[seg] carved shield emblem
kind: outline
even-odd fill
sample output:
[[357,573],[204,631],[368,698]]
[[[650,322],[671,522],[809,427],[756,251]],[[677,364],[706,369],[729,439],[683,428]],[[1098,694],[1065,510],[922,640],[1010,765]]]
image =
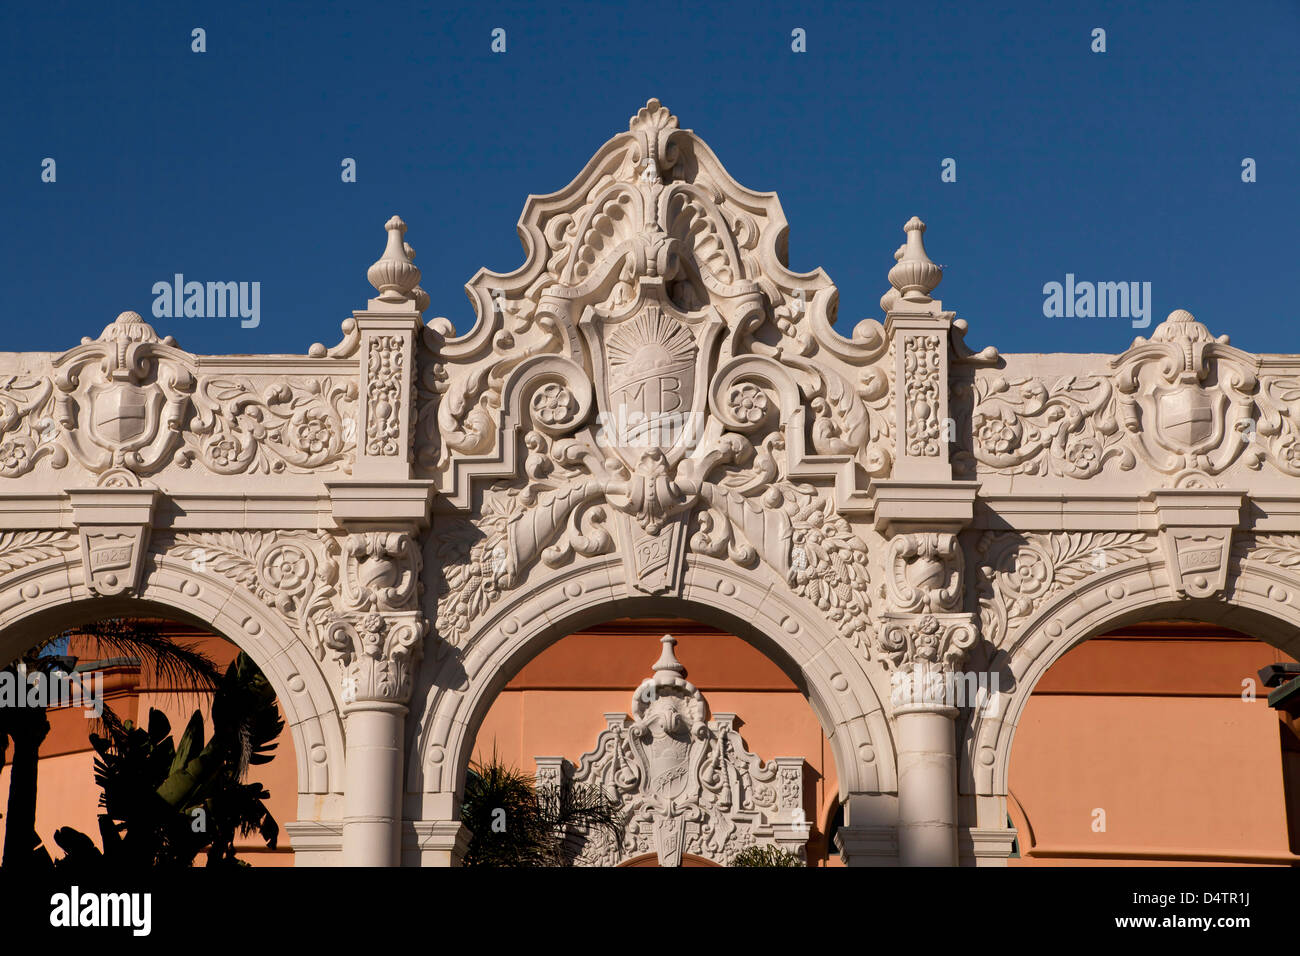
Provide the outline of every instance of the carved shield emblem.
[[144,389],[128,384],[120,384],[96,390],[91,397],[91,428],[103,439],[113,444],[126,444],[144,436],[149,427],[149,399]]
[[1215,438],[1217,427],[1216,403],[1212,394],[1195,385],[1185,385],[1160,393],[1157,405],[1158,431],[1172,447],[1180,451],[1190,451]]
[[617,327],[607,340],[608,374],[606,381],[607,400],[613,443],[629,461],[636,461],[644,453],[653,449],[666,452],[683,442],[698,425],[694,422],[697,348],[695,339],[689,328],[652,305],[636,318]]

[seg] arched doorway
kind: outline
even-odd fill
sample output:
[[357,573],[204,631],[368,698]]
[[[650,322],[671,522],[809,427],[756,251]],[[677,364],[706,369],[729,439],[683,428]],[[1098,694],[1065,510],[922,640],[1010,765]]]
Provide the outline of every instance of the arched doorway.
[[835,764],[839,799],[863,807],[877,801],[886,813],[896,787],[893,743],[881,699],[889,694],[887,684],[877,687],[862,655],[805,602],[791,599],[736,565],[702,556],[690,556],[684,576],[683,595],[629,596],[622,582],[625,565],[619,554],[587,560],[498,605],[454,646],[445,646],[424,661],[411,710],[422,714],[411,745],[415,754],[408,779],[408,816],[415,845],[407,844],[406,862],[448,866],[463,854],[460,802],[475,737],[498,693],[541,651],[570,634],[615,618],[680,617],[708,625],[744,641],[772,661],[800,692],[814,715]]
[[0,584],[0,661],[10,661],[50,637],[107,618],[160,618],[218,636],[249,655],[273,688],[286,725],[285,737],[292,742],[295,806],[281,827],[299,865],[329,862],[340,845],[339,822],[342,816],[343,730],[334,695],[316,659],[276,609],[265,604],[237,582],[211,568],[169,553],[153,553],[135,596],[89,597],[85,588],[83,563],[78,555],[61,549],[6,574]]
[[1300,832],[1300,789],[1293,731],[1266,703],[1267,691],[1259,685],[1258,672],[1265,665],[1291,659],[1274,647],[1223,626],[1187,621],[1153,621],[1117,628],[1073,647],[1043,674],[1021,716],[1012,753],[1009,782],[1009,812],[1022,838],[1022,865],[1300,863],[1295,851]]
[[[652,666],[663,661],[663,635],[672,634],[671,656],[685,667],[680,676],[697,689],[706,706],[711,733],[726,735],[714,749],[702,750],[699,758],[710,765],[702,770],[696,788],[706,809],[732,801],[739,829],[724,839],[701,840],[696,820],[685,826],[688,844],[700,844],[701,853],[683,852],[678,866],[694,857],[714,865],[756,835],[745,832],[753,817],[759,824],[758,841],[770,839],[773,821],[783,846],[798,847],[812,866],[840,863],[820,823],[839,802],[837,774],[828,743],[800,688],[769,658],[739,638],[720,629],[683,618],[614,619],[570,634],[538,653],[505,686],[492,703],[475,737],[472,760],[481,765],[495,759],[522,769],[620,787],[618,760],[637,770],[637,756],[630,746],[621,755],[606,754],[640,706],[636,695],[645,692]],[[659,865],[657,854],[639,851],[655,843],[648,827],[640,839],[603,862],[619,865]],[[628,808],[636,804],[642,780],[620,786]],[[799,790],[798,806],[786,806],[777,790]],[[730,824],[706,819],[701,825],[707,830]],[[764,810],[760,821],[744,809]],[[729,774],[736,798],[725,792]],[[589,852],[581,862],[595,862]]]
[[[164,618],[119,618],[97,623],[86,618],[45,646],[43,660],[58,661],[56,676],[46,682],[41,706],[48,728],[38,745],[35,829],[39,847],[57,861],[65,852],[52,837],[57,828],[69,827],[83,834],[103,850],[99,821],[108,787],[100,788],[96,772],[97,754],[90,735],[113,739],[110,725],[155,729],[154,712],[161,714],[167,728],[157,742],[163,746],[178,746],[194,712],[200,714],[205,742],[214,739],[213,690],[199,687],[174,663],[159,668],[148,654],[120,653],[115,644],[138,638],[168,642],[208,658],[224,674],[241,650],[209,629]],[[297,818],[297,763],[292,733],[284,726],[272,738],[273,728],[263,724],[257,728],[258,740],[253,743],[269,761],[250,766],[240,784],[259,784],[267,793],[258,803],[270,814],[265,838],[256,830],[232,833],[231,847],[240,862],[252,865],[293,866],[291,839],[284,826]],[[12,757],[0,770],[0,807],[7,807],[16,769]],[[276,700],[269,700],[271,713],[284,714]],[[204,864],[206,845],[195,858],[196,865]],[[0,846],[4,845],[7,828],[0,825]],[[255,811],[251,803],[242,810]]]
[[[1094,575],[1044,604],[996,655],[990,667],[1003,679],[999,707],[976,710],[965,730],[959,778],[963,818],[972,837],[1009,851],[1014,827],[1023,824],[1021,851],[1026,837],[1045,845],[1030,809],[1018,804],[1008,791],[1012,746],[1033,692],[1053,665],[1088,640],[1127,628],[1174,620],[1215,627],[1210,636],[1219,639],[1232,630],[1269,646],[1260,653],[1271,660],[1276,652],[1294,660],[1300,651],[1300,620],[1291,601],[1296,582],[1284,571],[1270,564],[1245,559],[1236,566],[1225,597],[1213,599],[1174,598],[1164,580],[1164,569],[1158,559],[1141,559]],[[1263,855],[1256,862],[1290,862],[1289,851]],[[1274,729],[1278,719],[1261,702],[1259,715]],[[1241,680],[1256,674],[1236,674],[1235,695],[1242,694]],[[1206,847],[1195,847],[1201,856],[1215,856]],[[1126,735],[1138,732],[1130,723],[1123,728]],[[1190,657],[1178,658],[1183,665],[1192,666]],[[986,850],[983,855],[992,858],[1000,855]],[[1278,814],[1287,812],[1279,800]]]

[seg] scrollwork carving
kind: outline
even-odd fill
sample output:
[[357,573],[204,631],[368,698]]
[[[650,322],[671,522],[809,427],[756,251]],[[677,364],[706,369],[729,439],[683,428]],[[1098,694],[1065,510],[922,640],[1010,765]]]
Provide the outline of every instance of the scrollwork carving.
[[1131,470],[1137,461],[1122,439],[1113,387],[1105,376],[1062,376],[1049,387],[1037,378],[1008,379],[996,374],[955,388],[956,404],[967,412],[972,448],[954,455],[954,468],[967,477],[974,477],[980,465],[1009,474],[1050,475],[1084,479],[1100,473],[1107,462],[1116,459],[1119,469]]
[[980,563],[980,575],[977,584],[983,638],[998,647],[1051,596],[1108,567],[1141,557],[1159,547],[1156,537],[1139,532],[1080,532],[1028,535],[1017,532],[985,532],[975,544]]
[[300,474],[337,469],[349,473],[354,452],[357,388],[355,381],[325,378],[277,382],[265,386],[260,393],[247,377],[207,377],[200,379],[193,400],[196,412],[184,440],[191,455],[216,474]]

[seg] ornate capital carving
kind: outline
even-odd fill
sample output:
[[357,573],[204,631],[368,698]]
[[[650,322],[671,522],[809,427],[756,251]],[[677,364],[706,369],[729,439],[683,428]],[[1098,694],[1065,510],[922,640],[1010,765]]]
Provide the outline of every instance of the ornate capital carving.
[[419,611],[342,613],[332,615],[323,628],[323,642],[342,667],[341,698],[345,707],[371,702],[406,704],[410,698],[415,667],[420,659],[427,623]]

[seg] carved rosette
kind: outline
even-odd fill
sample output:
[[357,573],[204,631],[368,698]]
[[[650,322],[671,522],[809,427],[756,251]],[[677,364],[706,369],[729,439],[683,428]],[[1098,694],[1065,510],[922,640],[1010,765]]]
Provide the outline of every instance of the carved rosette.
[[173,536],[167,548],[170,553],[189,563],[196,572],[221,574],[282,615],[322,657],[325,651],[321,630],[329,615],[333,612],[339,578],[337,560],[340,550],[337,539],[326,532],[283,531],[279,532],[226,532],[180,533]]
[[607,726],[575,769],[560,757],[538,757],[537,786],[593,788],[621,806],[625,833],[620,844],[610,833],[572,829],[566,836],[567,848],[577,865],[612,866],[644,853],[656,853],[660,866],[679,866],[685,852],[726,865],[742,848],[757,844],[775,844],[802,855],[810,827],[804,815],[803,758],[782,757],[765,763],[749,751],[734,726],[735,714],[717,714],[710,721],[707,704],[701,692],[685,679],[685,670],[672,651],[677,641],[667,634],[652,677],[642,682],[633,695],[630,718],[622,714],[605,714]]

